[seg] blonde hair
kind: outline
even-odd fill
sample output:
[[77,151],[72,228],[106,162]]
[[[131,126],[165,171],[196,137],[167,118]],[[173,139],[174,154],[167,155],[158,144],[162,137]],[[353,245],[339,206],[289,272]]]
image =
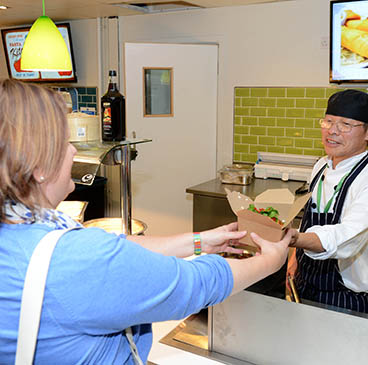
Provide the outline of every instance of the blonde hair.
[[68,128],[66,116],[66,106],[63,98],[51,89],[38,85],[8,79],[0,81],[0,222],[4,222],[4,203],[8,200],[22,203],[34,211],[44,198],[39,185],[33,176],[35,169],[39,169],[46,179],[51,179],[58,175],[58,169],[61,165],[65,154],[68,141]]

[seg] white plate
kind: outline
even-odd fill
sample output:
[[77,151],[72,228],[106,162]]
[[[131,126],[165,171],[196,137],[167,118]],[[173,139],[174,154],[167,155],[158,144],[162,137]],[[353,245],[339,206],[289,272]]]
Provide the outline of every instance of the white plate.
[[346,70],[346,69],[363,68],[368,67],[368,59],[364,61],[356,64],[347,65],[343,66],[341,66],[341,68]]

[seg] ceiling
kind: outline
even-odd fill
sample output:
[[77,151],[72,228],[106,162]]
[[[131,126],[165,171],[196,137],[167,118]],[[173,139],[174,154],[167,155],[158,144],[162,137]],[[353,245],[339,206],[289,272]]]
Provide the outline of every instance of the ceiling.
[[[129,1],[119,0],[45,0],[46,15],[55,21],[62,21],[76,19],[94,18],[112,16],[125,16],[160,12],[177,11],[194,8],[210,8],[230,6],[236,6],[260,3],[287,1],[291,0],[195,0],[179,1],[159,0],[141,1],[133,0]],[[0,10],[0,27],[32,24],[42,13],[42,0],[0,0],[0,4],[9,7],[7,10]]]

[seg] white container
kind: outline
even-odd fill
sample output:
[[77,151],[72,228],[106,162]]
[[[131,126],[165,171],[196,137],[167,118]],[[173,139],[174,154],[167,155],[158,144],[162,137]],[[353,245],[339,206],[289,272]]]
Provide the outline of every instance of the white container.
[[100,139],[100,132],[99,115],[89,115],[85,113],[81,113],[77,112],[78,113],[68,113],[67,116],[70,132],[70,142],[91,141]]

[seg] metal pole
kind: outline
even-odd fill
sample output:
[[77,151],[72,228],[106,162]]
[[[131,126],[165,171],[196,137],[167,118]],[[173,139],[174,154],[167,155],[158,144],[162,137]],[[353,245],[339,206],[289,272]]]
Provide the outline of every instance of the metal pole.
[[120,170],[121,174],[120,183],[120,200],[122,223],[123,233],[129,235],[132,233],[131,203],[131,163],[130,144],[126,144],[121,146],[121,157]]

